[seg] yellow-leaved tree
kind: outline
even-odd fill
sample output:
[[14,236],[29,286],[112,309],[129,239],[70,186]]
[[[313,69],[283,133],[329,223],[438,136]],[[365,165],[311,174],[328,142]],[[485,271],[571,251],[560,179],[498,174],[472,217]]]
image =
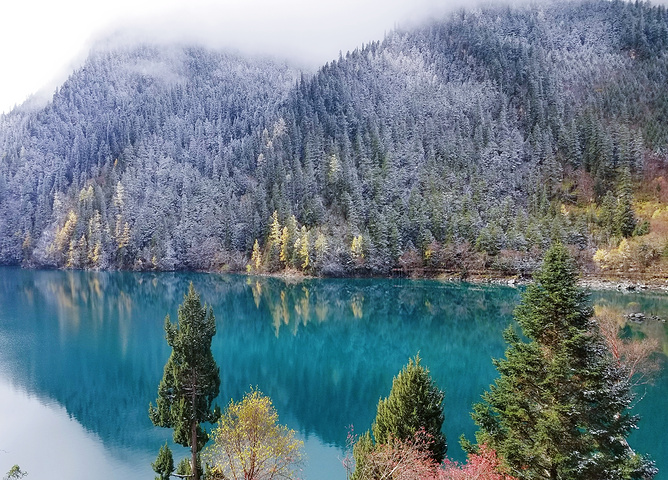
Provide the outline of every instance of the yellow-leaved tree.
[[252,252],[251,258],[249,263],[247,266],[247,272],[249,273],[254,272],[259,272],[262,262],[262,256],[258,241],[259,240],[255,239]]
[[278,415],[270,399],[254,388],[239,402],[231,401],[225,413],[220,419],[212,434],[215,443],[205,450],[203,458],[209,470],[207,479],[219,480],[233,478],[242,478],[246,480],[256,480],[289,479],[298,478],[298,470],[303,458],[303,442],[295,438],[296,432],[278,423]]

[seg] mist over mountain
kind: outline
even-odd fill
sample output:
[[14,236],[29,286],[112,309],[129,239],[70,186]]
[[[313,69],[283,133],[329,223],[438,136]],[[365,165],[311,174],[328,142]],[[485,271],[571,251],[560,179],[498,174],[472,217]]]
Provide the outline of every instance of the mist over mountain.
[[665,169],[668,119],[668,16],[665,7],[615,0],[462,10],[416,28],[391,32],[384,38],[327,63],[315,73],[302,72],[275,60],[193,46],[136,44],[94,50],[81,68],[72,73],[45,108],[20,108],[0,118],[0,262],[4,264],[77,268],[175,269],[218,269],[272,271],[288,268],[319,274],[388,274],[396,268],[459,271],[493,268],[517,274],[531,269],[543,248],[559,238],[590,260],[599,247],[646,236],[653,225],[636,206],[639,198],[664,201],[661,179]]

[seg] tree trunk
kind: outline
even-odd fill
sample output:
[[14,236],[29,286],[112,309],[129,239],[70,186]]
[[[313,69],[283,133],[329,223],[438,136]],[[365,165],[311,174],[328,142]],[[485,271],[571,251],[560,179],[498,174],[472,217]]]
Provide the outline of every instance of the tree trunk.
[[193,377],[192,384],[193,389],[191,395],[192,409],[191,432],[191,452],[192,456],[191,463],[193,478],[195,480],[199,480],[199,473],[197,467],[197,433],[198,421],[196,413],[198,380],[197,372],[193,369],[192,373]]
[[198,474],[199,474],[197,467],[197,423],[193,420],[191,423],[191,455],[192,453],[191,464],[192,478],[195,480],[199,480]]

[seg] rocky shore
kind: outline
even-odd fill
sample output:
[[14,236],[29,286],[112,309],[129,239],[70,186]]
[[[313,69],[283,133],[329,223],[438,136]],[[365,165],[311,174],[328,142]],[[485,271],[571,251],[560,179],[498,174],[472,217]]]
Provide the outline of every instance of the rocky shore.
[[622,292],[652,291],[661,292],[668,292],[668,283],[655,279],[645,282],[640,282],[625,280],[611,280],[585,277],[580,280],[580,285],[591,290],[614,290]]
[[[585,274],[581,278],[579,283],[581,287],[593,290],[612,290],[629,293],[642,291],[663,292],[668,293],[668,278],[660,278],[654,277],[641,280],[633,280],[628,278],[618,277],[603,277]],[[489,275],[469,275],[464,281],[473,283],[503,285],[514,287],[519,287],[527,285],[531,282],[531,278],[514,276],[508,277]],[[440,279],[448,281],[462,281],[461,277],[453,276],[441,276]]]

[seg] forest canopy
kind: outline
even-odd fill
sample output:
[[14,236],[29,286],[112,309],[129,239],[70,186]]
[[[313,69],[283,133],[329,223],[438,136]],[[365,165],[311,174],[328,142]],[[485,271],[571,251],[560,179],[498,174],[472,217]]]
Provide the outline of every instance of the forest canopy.
[[[667,203],[665,183],[668,105],[667,76],[668,16],[665,7],[646,3],[598,0],[517,7],[500,6],[463,10],[411,30],[399,30],[324,65],[312,75],[274,61],[191,47],[140,45],[112,50],[94,49],[85,64],[68,78],[43,109],[18,108],[0,118],[0,264],[64,268],[179,269],[275,271],[288,268],[322,275],[387,274],[393,271],[469,271],[488,268],[521,274],[536,267],[542,251],[555,239],[570,245],[599,269],[630,268],[626,257],[646,267],[662,256],[666,237],[651,237]],[[655,202],[644,211],[638,201]]]

